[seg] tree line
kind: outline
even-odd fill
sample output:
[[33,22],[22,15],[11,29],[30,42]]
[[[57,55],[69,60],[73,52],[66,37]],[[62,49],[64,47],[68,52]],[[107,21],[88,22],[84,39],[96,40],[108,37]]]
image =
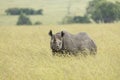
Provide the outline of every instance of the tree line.
[[27,15],[43,15],[43,9],[33,10],[35,9],[29,8],[10,8],[4,11],[7,13],[5,14],[10,15],[19,15],[23,13]]
[[120,21],[120,2],[115,2],[115,3],[107,1],[108,0],[93,0],[91,1],[90,1],[87,8],[86,9],[86,14],[85,12],[84,16],[70,16],[68,15],[64,17],[63,22],[64,23],[91,23],[91,20],[97,23],[111,23],[115,22]]
[[[19,15],[18,21],[17,21],[16,25],[33,25],[32,21],[30,19],[27,15],[43,15],[43,9],[33,10],[35,9],[29,8],[10,8],[4,11],[7,13],[5,14],[10,15]],[[43,24],[39,21],[38,21],[34,23],[34,25],[38,25]]]
[[34,23],[32,23],[32,22],[28,16],[26,14],[22,13],[19,15],[19,16],[18,20],[16,24],[17,25],[39,25],[43,24],[39,21],[38,21]]
[[[93,21],[97,23],[111,23],[120,21],[120,2],[110,2],[106,0],[93,0],[91,1],[90,1],[87,8],[86,9],[86,14],[85,12],[84,16],[73,16],[67,15],[63,18],[62,23],[63,24],[81,23],[91,23]],[[43,15],[43,11],[42,9],[36,10],[29,8],[10,8],[5,11],[8,15],[20,15],[18,19],[17,25],[32,25],[32,23],[27,15]],[[42,24],[42,23],[38,21],[33,24],[37,25]]]

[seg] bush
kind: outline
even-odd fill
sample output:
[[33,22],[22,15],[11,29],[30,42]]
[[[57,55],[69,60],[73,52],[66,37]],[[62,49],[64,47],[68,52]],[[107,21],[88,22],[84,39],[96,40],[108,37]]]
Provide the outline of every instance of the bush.
[[17,8],[11,8],[9,10],[8,8],[5,12],[8,14],[6,15],[16,15],[21,14],[21,11]]
[[36,21],[34,25],[41,25],[42,23],[38,21],[37,22]]
[[25,14],[21,14],[18,19],[17,24],[18,25],[32,25],[32,22],[30,20]]
[[36,10],[35,10],[31,8],[10,8],[5,11],[7,14],[8,15],[21,15],[19,14],[23,13],[27,15],[42,15],[43,13],[42,14],[43,10],[42,9]]
[[69,24],[73,23],[73,16],[65,16],[63,19],[62,24]]
[[87,9],[87,13],[86,14],[97,23],[103,22],[104,23],[112,23],[112,22],[120,20],[120,3],[118,2],[115,3],[109,2],[105,0],[92,0],[94,1],[90,1],[89,4],[88,8]]
[[84,17],[80,16],[67,16],[65,17],[64,18],[62,24],[66,24],[79,23],[91,23],[91,22],[87,16],[82,16]]
[[84,17],[80,16],[75,16],[73,19],[73,23],[90,23],[91,22],[87,16],[82,16]]
[[40,14],[43,15],[42,11],[43,13],[43,11],[44,10],[40,9],[36,11],[36,14]]

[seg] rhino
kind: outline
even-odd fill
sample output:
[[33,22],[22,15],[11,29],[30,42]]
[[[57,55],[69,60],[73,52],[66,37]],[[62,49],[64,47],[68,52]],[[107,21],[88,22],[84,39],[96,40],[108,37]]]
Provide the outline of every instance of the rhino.
[[52,52],[53,56],[54,55],[58,53],[63,53],[61,54],[65,53],[64,54],[70,53],[69,54],[77,55],[77,53],[83,54],[84,55],[89,54],[87,53],[94,54],[94,56],[97,52],[97,47],[94,41],[88,36],[86,32],[81,32],[77,34],[72,34],[66,31],[61,31],[55,34],[52,33],[52,30],[49,31],[49,35],[51,38],[50,45]]

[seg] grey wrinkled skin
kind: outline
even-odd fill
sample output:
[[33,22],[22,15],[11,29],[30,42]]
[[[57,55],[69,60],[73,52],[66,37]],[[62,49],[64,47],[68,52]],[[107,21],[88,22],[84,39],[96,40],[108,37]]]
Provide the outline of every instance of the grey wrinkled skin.
[[69,33],[65,31],[62,31],[55,34],[52,34],[52,30],[50,30],[49,34],[51,37],[50,46],[52,50],[53,54],[54,55],[58,53],[63,53],[61,54],[65,53],[64,54],[70,53],[69,54],[77,55],[78,52],[84,55],[88,54],[91,53],[89,54],[94,54],[94,56],[97,52],[97,47],[93,40],[84,32],[81,32],[75,35]]

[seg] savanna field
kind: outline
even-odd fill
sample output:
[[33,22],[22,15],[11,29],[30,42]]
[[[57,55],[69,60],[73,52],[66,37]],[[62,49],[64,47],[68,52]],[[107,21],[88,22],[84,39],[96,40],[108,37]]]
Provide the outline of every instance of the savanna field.
[[[120,80],[120,25],[119,23],[117,24],[94,24],[68,25],[48,26],[11,26],[7,27],[7,26],[0,27],[0,80]],[[58,32],[62,30],[65,30],[73,34],[75,34],[79,32],[85,32],[94,40],[97,45],[98,49],[98,53],[94,56],[89,55],[85,57],[80,55],[78,56],[60,56],[62,57],[56,56],[52,56],[51,50],[50,47],[50,37],[48,33],[50,29],[52,29],[54,33]]]

